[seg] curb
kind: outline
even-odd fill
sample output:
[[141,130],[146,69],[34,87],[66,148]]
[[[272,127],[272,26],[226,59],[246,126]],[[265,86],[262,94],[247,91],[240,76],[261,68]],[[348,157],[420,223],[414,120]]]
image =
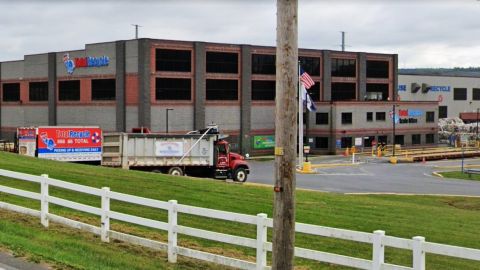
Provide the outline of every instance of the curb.
[[444,178],[444,176],[437,172],[432,172],[432,175],[442,178]]

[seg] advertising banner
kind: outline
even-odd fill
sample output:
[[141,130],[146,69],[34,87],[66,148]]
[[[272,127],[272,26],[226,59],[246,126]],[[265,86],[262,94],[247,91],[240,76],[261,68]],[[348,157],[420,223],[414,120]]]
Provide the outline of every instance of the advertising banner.
[[253,147],[255,149],[265,149],[274,148],[275,146],[275,136],[273,135],[263,135],[261,136],[254,136],[253,138],[254,142]]
[[168,142],[157,141],[155,147],[156,145],[155,154],[156,156],[175,157],[182,157],[184,152],[183,142]]
[[35,157],[36,141],[36,128],[18,128],[17,130],[18,146],[18,151],[20,155],[25,155],[33,157]]
[[98,127],[39,127],[37,140],[38,146],[38,157],[41,158],[58,160],[63,161],[101,161],[102,155],[102,130]]

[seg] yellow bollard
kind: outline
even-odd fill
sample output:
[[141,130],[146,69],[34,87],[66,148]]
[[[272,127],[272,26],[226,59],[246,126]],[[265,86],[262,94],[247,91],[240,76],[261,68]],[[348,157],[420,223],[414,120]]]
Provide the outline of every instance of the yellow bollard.
[[312,172],[312,169],[311,162],[303,162],[303,170],[301,171],[308,173]]
[[377,148],[377,157],[381,157],[382,156],[382,152],[381,148]]

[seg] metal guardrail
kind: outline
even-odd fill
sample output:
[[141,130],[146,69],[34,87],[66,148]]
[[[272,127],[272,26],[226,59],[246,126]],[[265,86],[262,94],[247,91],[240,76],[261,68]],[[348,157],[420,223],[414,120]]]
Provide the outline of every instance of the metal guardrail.
[[[39,217],[42,225],[48,227],[50,221],[55,222],[101,236],[102,241],[109,242],[111,238],[158,250],[166,250],[168,254],[168,261],[174,264],[177,260],[177,255],[185,256],[241,269],[271,269],[267,264],[267,252],[272,250],[272,243],[267,241],[267,229],[273,227],[273,220],[263,213],[255,216],[178,204],[174,199],[166,202],[115,192],[106,187],[100,189],[76,184],[50,178],[46,175],[38,176],[4,170],[0,170],[0,176],[38,183],[42,186],[40,194],[0,185],[0,192],[40,201],[41,205],[40,211],[3,202],[0,202],[0,208],[33,216]],[[296,223],[296,232],[313,235],[353,241],[363,243],[371,244],[373,249],[371,260],[352,257],[302,248],[295,247],[295,256],[312,260],[362,269],[378,270],[383,269],[401,269],[426,270],[425,253],[431,253],[465,259],[480,261],[480,250],[455,246],[426,242],[424,237],[419,236],[408,239],[386,236],[384,231],[379,230],[372,233],[368,233],[300,223]],[[256,261],[252,262],[205,252],[179,246],[177,242],[177,234],[182,234],[225,243],[247,247],[256,249]],[[254,225],[257,227],[256,239],[215,232],[178,225],[177,221],[179,213]],[[166,243],[113,231],[110,227],[110,220],[117,220],[148,227],[163,230],[168,232],[168,242]],[[159,221],[122,213],[110,210],[110,203],[111,199],[168,211],[168,222]],[[100,216],[100,227],[87,224],[49,213],[49,204],[54,204]],[[100,208],[70,201],[49,195],[49,186],[53,186],[100,197],[101,201]],[[384,263],[385,247],[393,247],[412,251],[413,261],[412,267],[408,267]]]

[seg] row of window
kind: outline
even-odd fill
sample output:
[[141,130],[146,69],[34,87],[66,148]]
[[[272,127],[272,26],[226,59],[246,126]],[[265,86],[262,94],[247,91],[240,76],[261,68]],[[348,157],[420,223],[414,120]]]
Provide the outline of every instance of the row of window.
[[[372,144],[376,137],[376,141],[379,144],[383,143],[387,144],[387,135],[382,135],[375,137],[376,136],[363,136],[363,147],[372,147]],[[320,149],[329,149],[329,137],[315,137],[315,148]],[[354,138],[352,137],[343,137],[339,140],[341,140],[341,148],[348,148],[353,146]],[[411,145],[417,145],[421,144],[421,134],[411,134]],[[435,134],[431,133],[432,134],[425,134],[425,143],[429,144],[433,144],[435,141]],[[395,135],[395,144],[405,145],[405,135]]]
[[[115,100],[115,93],[116,83],[115,79],[93,79],[91,82],[91,99],[99,101],[110,100]],[[80,80],[70,80],[68,81],[59,81],[58,96],[59,101],[80,101]],[[48,82],[29,82],[29,101],[48,101]],[[16,102],[20,101],[20,83],[4,83],[2,86],[3,90],[2,95],[2,100],[6,102]]]
[[[453,91],[454,91],[454,95],[453,99],[456,100],[467,100],[467,88],[454,88]],[[472,100],[480,100],[480,88],[473,88],[472,91]]]
[[[316,125],[328,125],[329,123],[329,113],[327,112],[318,112],[320,113],[316,113]],[[344,124],[352,124],[353,122],[353,113],[351,112],[345,112],[341,113],[341,123]],[[427,123],[431,123],[435,122],[435,112],[431,111],[427,111],[426,114],[426,121]],[[386,112],[375,112],[375,120],[378,121],[386,121]],[[373,112],[367,112],[366,115],[366,121],[368,122],[372,122],[373,120]]]
[[[156,71],[187,72],[191,72],[192,68],[192,50],[187,50],[156,49]],[[238,74],[239,54],[234,52],[206,52],[206,73],[225,73]],[[252,54],[252,74],[275,75],[276,69],[276,55]],[[341,59],[333,58],[331,61],[331,76],[342,77],[356,77],[356,59]],[[368,60],[366,67],[367,77],[372,78],[389,78],[389,61],[384,61]],[[301,67],[312,76],[320,76],[320,57],[306,57],[300,56],[299,59]]]

